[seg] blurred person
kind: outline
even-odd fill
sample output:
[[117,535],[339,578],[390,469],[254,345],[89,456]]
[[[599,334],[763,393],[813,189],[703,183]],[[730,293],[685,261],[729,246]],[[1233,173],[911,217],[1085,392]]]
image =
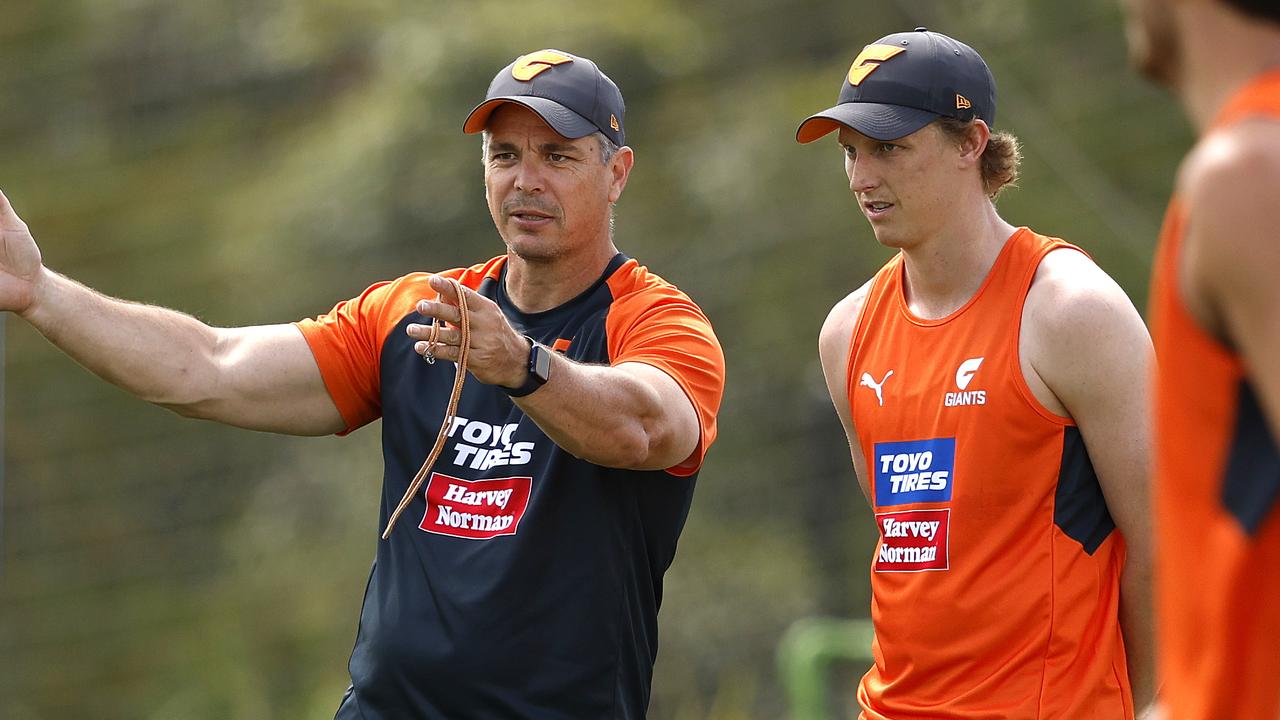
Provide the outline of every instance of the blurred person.
[[499,72],[463,126],[466,133],[482,133],[485,188],[490,214],[508,252],[483,263],[434,275],[419,272],[377,284],[318,318],[263,327],[213,328],[179,312],[108,298],[46,268],[29,229],[0,194],[0,307],[16,313],[86,368],[142,398],[189,416],[260,430],[303,435],[343,434],[382,417],[385,469],[380,519],[383,527],[437,437],[453,380],[460,343],[457,279],[471,311],[470,368],[444,452],[389,540],[378,543],[350,662],[351,685],[340,702],[337,718],[643,718],[649,699],[663,578],[689,510],[696,476],[716,432],[716,415],[723,388],[724,357],[707,318],[686,295],[617,250],[612,239],[612,208],[627,184],[635,154],[624,143],[624,101],[616,85],[588,59],[546,49],[523,56]]
[[1181,165],[1159,243],[1152,282],[1151,315],[1159,366],[1155,386],[1154,464],[1157,552],[1158,659],[1164,708],[1171,719],[1276,720],[1280,715],[1280,417],[1280,205],[1280,6],[1272,0],[1134,0],[1126,3],[1129,45],[1134,63],[1146,76],[1174,90],[1201,137]]
[[1019,151],[1013,135],[995,131],[996,89],[990,69],[974,49],[945,35],[919,29],[887,36],[863,48],[844,78],[837,105],[803,120],[796,139],[806,144],[837,130],[851,191],[880,244],[899,251],[875,276],[835,305],[820,331],[820,354],[828,388],[847,434],[856,476],[875,514],[880,535],[872,565],[873,664],[856,691],[863,718],[1119,719],[1145,715],[1152,687],[1146,409],[1151,342],[1140,317],[1123,290],[1078,247],[1002,220],[992,201],[1018,174]]

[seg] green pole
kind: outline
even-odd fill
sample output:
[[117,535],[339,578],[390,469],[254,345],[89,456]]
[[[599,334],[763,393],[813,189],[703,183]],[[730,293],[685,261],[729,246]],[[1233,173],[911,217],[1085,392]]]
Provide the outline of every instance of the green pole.
[[850,620],[820,617],[798,619],[788,628],[779,644],[777,655],[778,672],[786,691],[791,720],[829,720],[827,709],[828,696],[827,679],[828,666],[835,660],[872,663],[871,646],[874,635],[871,619]]

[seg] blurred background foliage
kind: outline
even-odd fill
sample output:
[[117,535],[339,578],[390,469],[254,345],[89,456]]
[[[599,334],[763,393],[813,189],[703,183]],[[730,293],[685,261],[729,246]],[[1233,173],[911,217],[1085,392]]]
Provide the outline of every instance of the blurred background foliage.
[[[862,44],[920,24],[964,39],[985,55],[1000,84],[998,124],[1024,141],[1024,179],[999,202],[1005,218],[1081,244],[1143,305],[1151,250],[1176,163],[1191,137],[1173,102],[1128,70],[1115,0],[704,1],[652,0],[606,5],[573,1],[295,0],[171,3],[158,0],[0,0],[0,185],[35,232],[48,265],[109,294],[179,308],[217,325],[276,323],[321,313],[379,279],[478,262],[503,251],[484,206],[478,140],[459,129],[497,70],[520,53],[551,46],[592,57],[619,83],[628,101],[627,132],[638,162],[618,211],[617,245],[693,295],[712,318],[729,358],[720,440],[709,456],[675,564],[667,575],[651,716],[681,720],[781,717],[787,712],[773,665],[774,648],[787,624],[806,615],[866,616],[874,525],[855,485],[843,436],[822,385],[815,349],[818,328],[831,304],[866,280],[886,258],[851,199],[835,142],[799,147],[792,138],[799,119],[833,102],[843,74]],[[345,669],[376,537],[380,453],[376,425],[345,439],[282,438],[178,419],[93,378],[12,317],[8,324],[5,470],[0,588],[0,716],[9,720],[60,718],[330,718],[347,683]],[[833,676],[834,706],[848,710],[855,667]]]

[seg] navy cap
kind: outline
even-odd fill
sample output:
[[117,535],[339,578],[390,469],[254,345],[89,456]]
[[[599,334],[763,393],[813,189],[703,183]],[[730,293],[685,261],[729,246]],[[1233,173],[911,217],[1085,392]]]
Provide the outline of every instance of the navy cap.
[[910,135],[941,116],[967,121],[978,117],[994,128],[996,100],[995,82],[990,70],[979,54],[969,46],[945,35],[919,27],[913,31],[891,34],[865,47],[853,62],[842,86],[836,106],[806,118],[799,126],[796,135],[797,142],[807,143],[818,139],[844,125],[876,140],[888,141]]
[[492,113],[503,104],[514,103],[528,108],[536,113],[557,133],[567,138],[581,138],[599,131],[619,146],[624,145],[625,133],[622,125],[625,107],[620,90],[591,60],[557,50],[546,49],[521,56],[497,74],[489,86],[485,100],[473,109],[464,124],[464,133],[478,133],[484,130]]

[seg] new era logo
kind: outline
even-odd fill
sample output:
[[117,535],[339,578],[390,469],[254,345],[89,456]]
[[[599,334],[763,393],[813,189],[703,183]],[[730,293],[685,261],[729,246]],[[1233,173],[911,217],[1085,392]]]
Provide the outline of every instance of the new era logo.
[[956,96],[956,109],[967,109],[972,107],[971,102],[966,98],[962,95],[957,93]]

